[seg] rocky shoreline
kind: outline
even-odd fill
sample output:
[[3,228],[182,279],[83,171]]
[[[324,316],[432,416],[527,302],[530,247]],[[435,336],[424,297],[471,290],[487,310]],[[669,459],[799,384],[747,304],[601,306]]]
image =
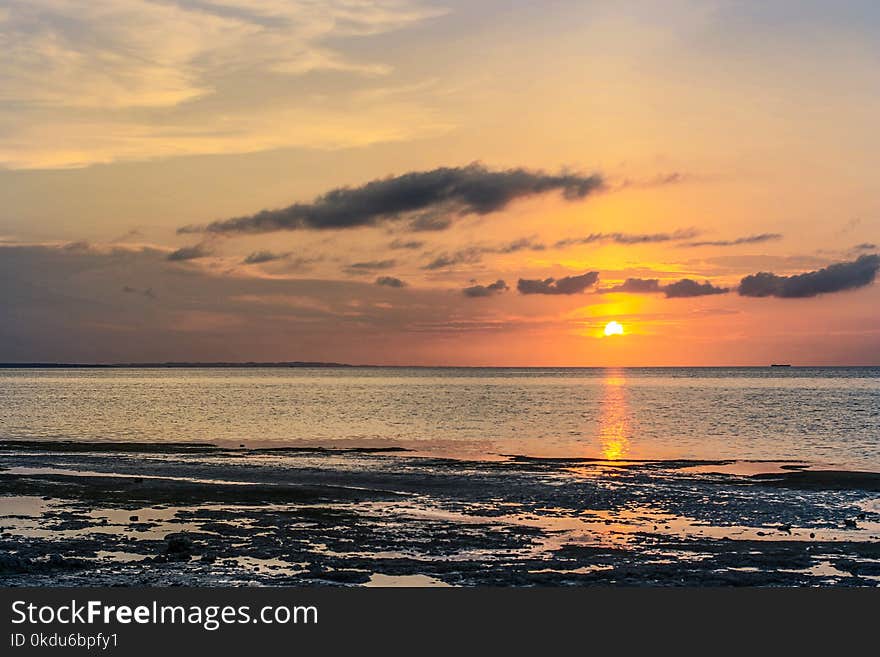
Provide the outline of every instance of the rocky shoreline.
[[153,585],[440,585],[839,586],[880,586],[880,474],[833,472],[795,463],[758,464],[759,474],[731,474],[732,461],[605,461],[590,459],[539,459],[512,456],[496,462],[432,458],[398,449],[304,449],[230,450],[204,444],[86,443],[0,440],[0,584],[10,586]]

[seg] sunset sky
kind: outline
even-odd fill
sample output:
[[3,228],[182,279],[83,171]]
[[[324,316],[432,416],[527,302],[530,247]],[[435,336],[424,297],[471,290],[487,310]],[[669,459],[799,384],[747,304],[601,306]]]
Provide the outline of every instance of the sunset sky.
[[[876,174],[880,167],[880,7],[873,1],[658,2],[325,0],[0,0],[0,361],[105,362],[303,360],[388,364],[601,366],[648,365],[880,364],[880,196]],[[624,335],[603,335],[609,321],[622,324]]]

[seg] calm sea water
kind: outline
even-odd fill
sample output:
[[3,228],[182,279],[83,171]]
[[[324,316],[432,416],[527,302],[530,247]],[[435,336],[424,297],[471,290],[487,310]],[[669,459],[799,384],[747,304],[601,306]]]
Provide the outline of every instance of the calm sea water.
[[271,446],[402,446],[422,452],[473,457],[513,454],[610,458],[790,459],[880,471],[880,368],[455,369],[451,368],[235,369],[192,369],[36,370],[0,369],[0,434],[1,438],[124,441],[208,441],[224,445]]

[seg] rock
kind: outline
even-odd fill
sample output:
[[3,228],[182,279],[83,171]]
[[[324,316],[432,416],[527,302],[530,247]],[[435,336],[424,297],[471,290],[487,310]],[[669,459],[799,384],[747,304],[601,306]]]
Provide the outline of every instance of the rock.
[[364,571],[346,570],[337,570],[333,571],[326,571],[309,574],[312,578],[317,579],[326,580],[331,582],[347,584],[362,584],[368,582],[371,577],[370,573]]
[[778,527],[778,530],[782,532],[791,533],[792,525],[790,524],[783,524]]
[[240,444],[239,446],[240,448],[244,448],[245,446],[245,444]]
[[816,535],[815,534],[814,532],[811,532],[809,535],[811,539],[814,539]]
[[139,520],[139,516],[137,515],[131,515],[129,518],[129,520],[133,522],[137,522]]
[[851,519],[845,519],[844,522],[845,527],[850,528],[857,528],[857,524],[855,520]]
[[30,571],[32,568],[31,560],[9,554],[0,554],[0,574],[24,573]]
[[167,554],[180,555],[190,555],[194,553],[194,544],[190,538],[183,534],[171,534],[166,537],[166,544],[165,551]]
[[[92,564],[86,560],[73,557],[65,557],[57,553],[53,553],[48,558],[46,565],[50,568],[66,568],[71,569],[88,567]],[[32,562],[36,565],[37,565],[37,562]]]

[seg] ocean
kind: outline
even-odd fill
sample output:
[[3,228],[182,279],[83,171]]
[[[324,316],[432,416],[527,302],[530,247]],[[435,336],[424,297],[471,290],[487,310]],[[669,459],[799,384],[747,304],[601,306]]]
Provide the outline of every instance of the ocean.
[[224,447],[402,447],[416,453],[472,459],[498,459],[512,455],[619,460],[689,460],[798,461],[827,467],[880,472],[880,368],[632,368],[610,369],[556,368],[228,368],[0,369],[0,439],[147,442],[208,442]]

